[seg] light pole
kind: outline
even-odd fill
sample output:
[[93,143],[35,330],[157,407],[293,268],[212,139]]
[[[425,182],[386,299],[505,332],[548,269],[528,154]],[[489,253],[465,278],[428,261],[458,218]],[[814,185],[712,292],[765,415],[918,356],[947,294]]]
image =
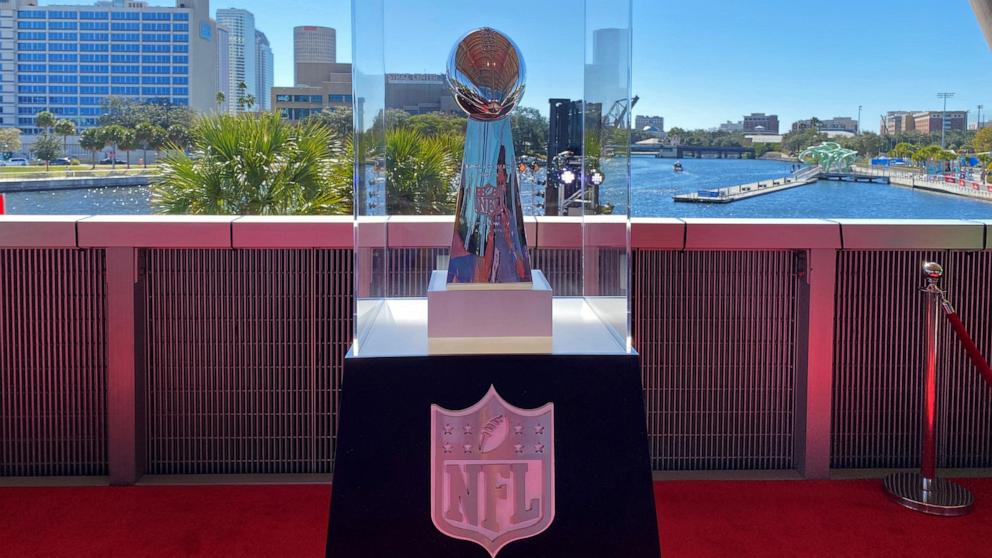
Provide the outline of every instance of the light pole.
[[942,115],[941,134],[941,149],[945,148],[945,133],[947,126],[946,111],[948,98],[954,97],[955,93],[951,92],[941,92],[937,94],[937,97],[943,99],[944,103]]
[[858,113],[857,132],[859,135],[862,133],[861,124],[862,111],[863,107],[862,105],[859,105],[858,109]]

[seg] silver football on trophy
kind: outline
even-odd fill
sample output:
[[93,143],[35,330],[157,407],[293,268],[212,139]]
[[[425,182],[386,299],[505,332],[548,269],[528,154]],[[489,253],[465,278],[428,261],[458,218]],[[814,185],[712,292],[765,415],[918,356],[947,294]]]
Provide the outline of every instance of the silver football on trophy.
[[523,57],[515,43],[502,33],[491,28],[485,27],[471,31],[458,41],[450,54],[447,67],[447,79],[457,104],[472,118],[479,120],[494,120],[506,116],[516,105],[524,94],[526,73]]

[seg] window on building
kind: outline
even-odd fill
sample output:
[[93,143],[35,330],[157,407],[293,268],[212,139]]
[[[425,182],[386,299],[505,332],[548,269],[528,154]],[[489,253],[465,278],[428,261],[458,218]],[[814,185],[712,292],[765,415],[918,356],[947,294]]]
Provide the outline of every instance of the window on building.
[[78,12],[74,11],[62,11],[52,10],[48,12],[48,19],[78,19]]
[[77,23],[74,21],[50,21],[48,24],[48,30],[77,30]]

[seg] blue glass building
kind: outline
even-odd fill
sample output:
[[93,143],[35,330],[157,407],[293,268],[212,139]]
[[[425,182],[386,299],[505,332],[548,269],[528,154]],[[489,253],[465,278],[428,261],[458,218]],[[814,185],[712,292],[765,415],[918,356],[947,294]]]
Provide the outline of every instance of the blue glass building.
[[[0,0],[0,64],[4,65],[0,84],[0,126],[21,128],[25,147],[42,131],[35,127],[35,115],[46,110],[62,118],[75,121],[79,130],[96,126],[105,100],[112,96],[191,107],[197,110],[209,110],[213,105],[218,86],[216,26],[209,16],[209,0],[177,0],[174,7],[159,7],[132,0],[115,0],[88,6],[37,6],[37,0]],[[78,147],[69,151],[78,155]]]

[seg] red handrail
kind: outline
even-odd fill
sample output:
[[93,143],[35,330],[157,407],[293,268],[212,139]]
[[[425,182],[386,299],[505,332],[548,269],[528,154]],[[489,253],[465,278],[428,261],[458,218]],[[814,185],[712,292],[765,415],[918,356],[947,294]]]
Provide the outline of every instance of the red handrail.
[[972,339],[960,318],[956,312],[945,309],[945,312],[950,322],[952,327],[957,334],[967,353],[973,363],[982,375],[986,382],[992,387],[992,370]]

